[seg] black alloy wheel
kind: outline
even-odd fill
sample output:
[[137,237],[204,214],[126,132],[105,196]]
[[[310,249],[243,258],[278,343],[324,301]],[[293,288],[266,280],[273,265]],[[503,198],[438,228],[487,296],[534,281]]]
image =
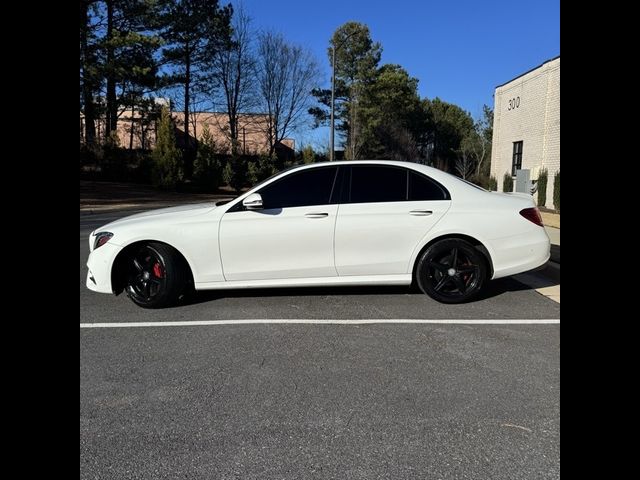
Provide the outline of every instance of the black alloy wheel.
[[474,246],[463,240],[457,239],[450,239],[437,242],[428,248],[420,258],[417,270],[417,282],[422,291],[441,303],[463,303],[473,298],[481,290],[487,275],[487,266],[484,257]]
[[174,304],[182,293],[186,284],[187,275],[184,263],[172,248],[167,245],[156,243],[150,243],[140,246],[131,256],[128,263],[128,275],[126,287],[127,294],[133,302],[142,307],[149,308],[160,308]]

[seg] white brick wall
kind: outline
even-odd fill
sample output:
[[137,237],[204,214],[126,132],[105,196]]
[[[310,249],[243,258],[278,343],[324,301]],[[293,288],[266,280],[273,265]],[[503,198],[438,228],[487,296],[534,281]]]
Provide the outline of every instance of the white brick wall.
[[560,58],[558,57],[500,87],[496,88],[494,100],[494,116],[491,173],[498,181],[498,190],[502,191],[504,172],[512,172],[513,142],[523,141],[522,169],[531,169],[544,166],[548,171],[547,195],[546,206],[553,209],[553,181],[555,173],[560,169]]

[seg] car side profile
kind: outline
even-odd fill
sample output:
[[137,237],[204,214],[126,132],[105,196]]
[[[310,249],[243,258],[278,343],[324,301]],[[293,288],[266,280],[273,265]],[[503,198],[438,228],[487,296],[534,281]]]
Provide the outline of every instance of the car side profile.
[[351,285],[409,285],[414,281],[424,293],[442,303],[459,303],[469,301],[481,291],[488,281],[534,269],[546,263],[550,255],[550,243],[532,196],[526,194],[489,192],[440,170],[416,163],[392,161],[340,161],[297,166],[274,175],[231,201],[181,206],[150,211],[129,216],[105,225],[91,233],[86,286],[96,292],[118,294],[124,291],[139,306],[149,308],[172,306],[188,290]]

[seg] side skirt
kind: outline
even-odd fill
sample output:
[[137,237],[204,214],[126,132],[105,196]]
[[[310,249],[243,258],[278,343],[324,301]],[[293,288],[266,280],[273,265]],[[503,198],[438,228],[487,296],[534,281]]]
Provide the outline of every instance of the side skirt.
[[306,287],[352,285],[356,286],[361,285],[410,285],[412,280],[412,274],[400,274],[396,275],[377,275],[355,276],[331,277],[301,278],[276,279],[264,280],[231,281],[221,282],[202,282],[194,284],[196,290],[234,289],[251,288],[292,287]]

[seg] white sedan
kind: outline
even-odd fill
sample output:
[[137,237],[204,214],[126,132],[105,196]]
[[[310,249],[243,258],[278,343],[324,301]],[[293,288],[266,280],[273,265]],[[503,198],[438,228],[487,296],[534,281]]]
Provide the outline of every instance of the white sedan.
[[191,205],[155,210],[122,218],[97,229],[91,235],[86,286],[96,292],[119,294],[123,291],[140,307],[155,308],[173,305],[188,290],[351,285],[408,285],[415,281],[422,291],[438,301],[448,303],[465,302],[476,296],[488,281],[534,269],[546,263],[550,255],[550,243],[531,195],[489,192],[442,171],[416,163],[389,161],[346,161],[297,166],[273,176],[232,201]]

